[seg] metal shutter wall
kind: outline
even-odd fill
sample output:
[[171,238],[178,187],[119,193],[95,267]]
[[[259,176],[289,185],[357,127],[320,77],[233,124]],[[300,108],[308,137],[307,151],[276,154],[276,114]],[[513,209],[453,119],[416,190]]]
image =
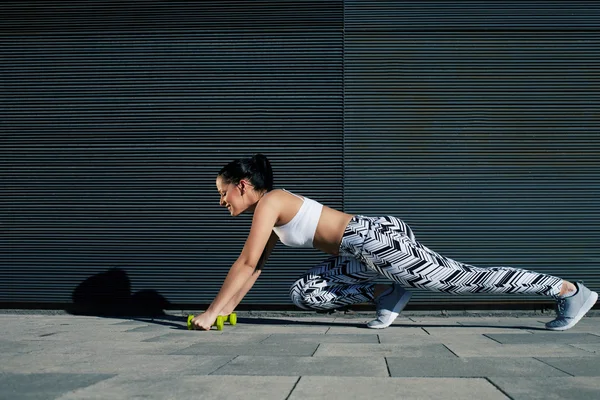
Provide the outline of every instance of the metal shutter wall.
[[[583,279],[592,289],[600,290],[599,253],[600,135],[600,91],[600,7],[597,2],[516,2],[346,1],[345,6],[345,182],[344,191],[346,211],[370,215],[395,215],[407,221],[423,244],[449,257],[479,266],[513,266],[549,273],[573,280]],[[548,301],[540,297],[479,295],[454,296],[433,292],[417,291],[410,304],[490,304]]]
[[[343,3],[328,1],[185,2],[131,1],[119,2],[2,2],[0,27],[2,151],[0,162],[4,192],[1,201],[3,247],[0,271],[0,303],[68,303],[75,288],[87,278],[114,268],[123,269],[131,282],[131,294],[153,289],[172,304],[208,304],[213,300],[227,272],[243,246],[250,224],[250,217],[232,218],[220,206],[215,184],[216,173],[227,161],[261,152],[271,157],[276,184],[341,209],[342,205],[342,39]],[[302,272],[324,258],[320,252],[277,248],[255,287],[243,301],[247,304],[289,304],[288,287]]]

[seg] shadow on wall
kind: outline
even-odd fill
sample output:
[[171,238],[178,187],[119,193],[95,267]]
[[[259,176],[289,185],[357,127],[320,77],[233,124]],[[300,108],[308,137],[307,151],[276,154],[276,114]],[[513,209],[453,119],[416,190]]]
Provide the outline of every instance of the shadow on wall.
[[139,291],[132,295],[130,281],[125,270],[114,268],[102,273],[94,275],[79,284],[72,294],[72,304],[65,309],[69,314],[112,317],[137,316],[155,316],[164,315],[164,309],[168,308],[169,302],[155,290],[145,290]]

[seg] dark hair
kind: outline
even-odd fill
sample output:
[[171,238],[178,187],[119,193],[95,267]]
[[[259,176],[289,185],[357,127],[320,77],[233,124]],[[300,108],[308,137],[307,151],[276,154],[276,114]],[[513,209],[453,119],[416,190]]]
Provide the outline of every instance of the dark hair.
[[266,156],[259,153],[250,158],[237,159],[230,162],[219,171],[218,176],[222,179],[224,183],[232,183],[236,185],[243,179],[248,179],[252,184],[256,190],[264,190],[271,191],[273,188],[273,175],[271,165]]

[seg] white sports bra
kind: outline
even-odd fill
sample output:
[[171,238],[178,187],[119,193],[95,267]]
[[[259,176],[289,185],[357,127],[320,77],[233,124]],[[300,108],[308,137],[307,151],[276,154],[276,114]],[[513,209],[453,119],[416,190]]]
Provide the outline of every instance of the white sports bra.
[[[323,206],[322,204],[306,197],[303,197],[303,204],[295,216],[287,224],[273,227],[273,230],[283,244],[290,247],[313,247],[313,241],[322,210]],[[283,189],[285,191],[293,195],[302,199],[301,197]]]

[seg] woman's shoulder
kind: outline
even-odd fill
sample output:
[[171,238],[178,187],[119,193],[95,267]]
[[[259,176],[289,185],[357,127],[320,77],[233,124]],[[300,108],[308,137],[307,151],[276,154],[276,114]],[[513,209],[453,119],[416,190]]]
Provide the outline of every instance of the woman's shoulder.
[[[258,209],[264,210],[268,210],[269,213],[278,213],[278,221],[281,216],[281,212],[286,213],[295,208],[294,202],[301,203],[301,201],[298,197],[283,189],[273,189],[263,195],[259,202]],[[287,217],[283,219],[287,219]]]
[[306,200],[324,205],[324,204],[318,201],[299,193],[290,191],[283,188],[279,189],[274,189],[265,194],[262,198],[269,196],[275,201],[288,202],[298,203],[298,201],[303,202]]
[[302,196],[295,193],[293,193],[287,190],[282,188],[277,188],[279,189],[273,189],[264,195],[263,197],[273,197],[277,198],[284,197],[293,196],[297,197]]
[[290,202],[295,202],[302,201],[303,196],[288,191],[284,189],[278,189],[274,189],[268,192],[264,195],[262,200],[267,200],[263,203],[278,204],[287,204]]

